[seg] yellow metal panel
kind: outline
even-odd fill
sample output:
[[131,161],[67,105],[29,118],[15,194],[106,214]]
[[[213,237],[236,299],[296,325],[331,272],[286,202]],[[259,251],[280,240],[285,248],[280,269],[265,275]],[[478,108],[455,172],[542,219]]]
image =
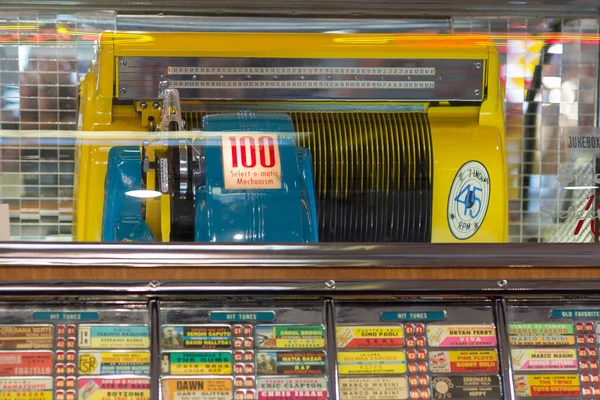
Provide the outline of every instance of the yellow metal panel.
[[430,108],[429,113],[434,153],[434,170],[432,224],[432,242],[461,242],[452,235],[448,224],[447,209],[451,185],[459,168],[468,161],[477,160],[485,166],[490,176],[490,198],[486,216],[481,226],[475,235],[463,242],[504,242],[508,240],[508,208],[506,183],[506,164],[500,138],[502,133],[496,127],[479,125],[479,109],[475,107],[462,107],[460,108]]
[[363,57],[384,58],[397,58],[400,51],[402,58],[470,59],[483,59],[488,57],[489,41],[463,39],[453,36],[433,35],[331,34],[280,33],[137,33],[103,33],[102,44],[110,43],[113,38],[115,56],[169,56],[240,57],[325,58]]
[[[76,195],[77,199],[77,213],[76,241],[101,241],[102,219],[104,200],[104,183],[106,174],[108,155],[111,148],[119,143],[112,144],[108,142],[102,145],[83,143],[78,150],[79,160],[79,169],[75,172],[79,179]],[[125,106],[115,106],[112,115],[112,123],[107,125],[94,123],[93,118],[84,116],[83,130],[94,131],[114,131],[133,132],[143,130],[138,120],[134,108]]]
[[161,242],[169,242],[170,240],[171,223],[170,216],[170,195],[166,194],[162,194],[160,197],[160,216],[161,238]]

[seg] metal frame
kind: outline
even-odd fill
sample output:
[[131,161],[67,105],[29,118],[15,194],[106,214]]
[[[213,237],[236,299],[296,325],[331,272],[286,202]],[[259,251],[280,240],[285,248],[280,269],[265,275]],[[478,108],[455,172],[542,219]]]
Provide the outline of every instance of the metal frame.
[[302,295],[332,299],[351,296],[367,299],[377,297],[417,297],[421,296],[434,297],[473,297],[493,299],[504,297],[522,298],[528,296],[554,297],[558,296],[585,297],[596,296],[600,300],[600,280],[436,280],[336,281],[332,280],[272,281],[167,281],[163,282],[153,281],[116,282],[112,281],[74,282],[37,281],[29,282],[0,282],[0,296],[58,296],[62,298],[99,295],[106,296],[142,296],[152,299],[157,299],[173,296],[243,296],[264,295],[275,296]]
[[79,267],[83,266],[106,267],[248,267],[336,267],[351,268],[374,267],[433,267],[438,268],[461,267],[575,267],[579,268],[600,267],[600,249],[592,244],[398,244],[288,244],[235,245],[199,244],[113,244],[8,242],[0,244],[0,267]]
[[435,303],[439,300],[445,300],[449,303],[489,303],[492,308],[498,336],[498,351],[503,399],[516,400],[508,332],[508,310],[507,299],[526,301],[533,295],[552,296],[557,303],[560,298],[571,296],[586,300],[595,295],[596,302],[600,301],[600,281],[555,281],[521,280],[511,281],[471,280],[451,281],[453,285],[448,285],[449,280],[411,281],[308,281],[278,281],[248,282],[226,281],[220,282],[93,282],[68,283],[60,282],[45,282],[25,283],[7,282],[0,285],[0,299],[13,303],[21,298],[28,303],[32,301],[31,295],[52,296],[68,303],[71,296],[82,302],[82,295],[90,297],[101,295],[111,295],[122,300],[146,298],[150,317],[150,324],[153,334],[151,344],[152,363],[151,370],[151,399],[158,400],[160,395],[159,352],[157,329],[160,325],[159,318],[158,301],[171,296],[181,299],[202,301],[203,297],[223,299],[223,295],[234,298],[255,295],[271,296],[280,301],[291,295],[295,299],[304,294],[308,300],[322,303],[327,329],[328,381],[331,400],[339,399],[339,391],[335,329],[335,303],[337,298],[373,304],[373,297],[384,297],[382,305],[389,301],[406,300],[408,306],[412,300],[417,300],[416,304]]

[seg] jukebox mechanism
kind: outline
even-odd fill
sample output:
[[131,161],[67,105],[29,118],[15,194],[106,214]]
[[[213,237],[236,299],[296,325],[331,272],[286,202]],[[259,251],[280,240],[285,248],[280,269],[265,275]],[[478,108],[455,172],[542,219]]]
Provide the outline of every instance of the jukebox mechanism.
[[80,129],[99,139],[115,135],[122,139],[113,143],[83,140],[78,147],[76,233],[79,241],[322,242],[441,242],[464,241],[499,242],[507,240],[507,186],[503,111],[497,50],[488,43],[405,36],[311,34],[201,33],[106,33],[100,37],[97,59],[84,79],[81,88]]

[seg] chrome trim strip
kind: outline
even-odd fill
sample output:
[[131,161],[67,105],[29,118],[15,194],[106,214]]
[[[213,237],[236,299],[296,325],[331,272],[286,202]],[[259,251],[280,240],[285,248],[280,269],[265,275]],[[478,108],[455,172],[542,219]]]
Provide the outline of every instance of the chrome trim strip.
[[493,0],[474,1],[464,0],[419,2],[414,0],[403,1],[385,0],[373,2],[354,0],[347,1],[333,0],[325,1],[311,0],[299,2],[291,1],[261,0],[262,1],[232,0],[227,2],[210,0],[176,0],[167,2],[147,0],[128,2],[113,0],[105,0],[101,2],[90,0],[4,0],[0,5],[0,9],[4,11],[14,10],[21,13],[27,11],[72,13],[76,11],[98,12],[107,10],[133,14],[140,17],[147,17],[153,13],[193,15],[218,16],[281,16],[286,18],[304,16],[326,17],[331,19],[366,17],[394,18],[421,17],[446,18],[451,15],[470,16],[511,16],[543,18],[552,18],[557,16],[591,18],[596,17],[600,12],[597,2],[593,0],[576,1],[572,0],[561,1],[551,0],[544,0],[515,5],[509,2]]
[[0,243],[0,267],[83,267],[219,267],[308,267],[312,268],[331,267],[356,268],[369,267],[433,267],[437,268],[452,267],[600,267],[600,249],[593,244],[373,244],[266,244],[254,245],[218,244],[139,244],[15,242]]

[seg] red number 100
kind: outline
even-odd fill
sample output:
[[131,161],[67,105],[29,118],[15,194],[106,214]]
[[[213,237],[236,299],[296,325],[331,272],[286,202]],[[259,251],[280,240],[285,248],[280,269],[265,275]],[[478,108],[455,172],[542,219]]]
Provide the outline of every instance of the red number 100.
[[[257,148],[255,138],[251,136],[244,136],[240,137],[230,136],[229,138],[231,146],[232,156],[232,168],[238,168],[238,151],[240,154],[241,165],[246,168],[252,168],[256,166],[257,154]],[[260,164],[263,168],[272,168],[275,164],[275,145],[273,139],[267,136],[262,136],[258,138],[258,157]],[[266,154],[268,150],[268,158]]]

